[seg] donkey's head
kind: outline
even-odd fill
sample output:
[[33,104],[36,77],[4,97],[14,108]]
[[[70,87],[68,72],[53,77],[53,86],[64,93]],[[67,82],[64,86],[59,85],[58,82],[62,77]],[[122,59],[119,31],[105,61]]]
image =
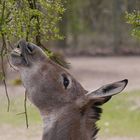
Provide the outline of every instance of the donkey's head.
[[[56,112],[62,108],[66,107],[71,108],[73,107],[74,111],[76,110],[77,114],[82,117],[82,115],[85,119],[85,123],[87,123],[87,118],[89,118],[91,113],[95,124],[95,122],[99,119],[99,115],[102,111],[96,107],[100,105],[101,105],[108,101],[114,95],[121,92],[125,87],[127,84],[128,80],[124,80],[110,84],[108,84],[94,91],[88,92],[81,86],[79,82],[74,79],[65,69],[53,62],[48,58],[41,48],[31,43],[27,42],[23,40],[18,43],[17,47],[13,50],[11,54],[11,58],[12,64],[18,68],[20,72],[23,83],[27,91],[29,99],[30,99],[32,103],[38,107],[42,114],[43,114],[54,111]],[[84,128],[85,126],[88,130],[88,124],[83,126]]]
[[25,40],[20,40],[15,49],[12,51],[11,56],[11,61],[13,65],[17,67],[21,75],[21,78],[24,85],[30,97],[29,97],[34,104],[41,109],[48,107],[53,105],[54,109],[56,107],[62,106],[66,103],[74,102],[74,100],[81,96],[86,92],[78,82],[63,68],[52,61],[48,58],[43,50],[39,47],[34,44],[26,42]]

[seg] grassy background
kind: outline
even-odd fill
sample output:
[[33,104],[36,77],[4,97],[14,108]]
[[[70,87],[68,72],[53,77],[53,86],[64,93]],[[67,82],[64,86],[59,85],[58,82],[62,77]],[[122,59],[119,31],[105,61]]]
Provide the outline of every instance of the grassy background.
[[[101,129],[99,135],[104,136],[124,136],[133,137],[135,136],[140,137],[140,91],[132,91],[134,92],[130,92],[118,95],[112,98],[112,100],[104,105],[103,108],[103,113],[101,119],[98,123],[98,125]],[[22,113],[22,115],[16,115],[19,113],[24,112],[24,108],[23,104],[24,102],[24,98],[23,96],[19,96],[17,97],[13,97],[11,100],[11,107],[10,112],[6,112],[7,104],[6,106],[6,101],[5,97],[0,97],[0,125],[6,124],[17,127],[24,126],[26,127],[25,122],[25,117]],[[32,125],[37,125],[42,124],[39,114],[38,110],[32,105],[28,102],[27,107],[28,105],[28,111],[29,127]]]
[[99,121],[99,125],[101,129],[100,134],[102,135],[109,136],[118,136],[139,137],[140,135],[140,91],[133,91],[135,92],[130,92],[118,95],[112,98],[112,100],[108,103],[106,103],[103,107],[104,112],[103,112],[101,120]]
[[[7,112],[7,103],[5,98],[4,97],[0,99],[0,124],[7,124],[15,126],[21,126],[26,125],[25,122],[25,115],[23,114],[24,110],[24,96],[16,96],[18,97],[11,98],[10,101],[11,101],[10,106],[10,110],[11,111]],[[27,110],[29,125],[32,124],[41,124],[42,122],[41,123],[41,118],[39,114],[39,112],[28,100],[27,103]]]

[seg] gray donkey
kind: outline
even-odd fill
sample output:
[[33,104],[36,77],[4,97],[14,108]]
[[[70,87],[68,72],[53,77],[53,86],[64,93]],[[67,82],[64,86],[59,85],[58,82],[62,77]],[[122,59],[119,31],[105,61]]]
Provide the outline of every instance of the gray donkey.
[[77,80],[73,77],[63,68],[49,59],[46,55],[44,51],[39,47],[34,44],[26,42],[25,40],[20,40],[16,48],[11,52],[11,61],[13,65],[17,67],[20,73],[22,81],[27,93],[28,98],[39,110],[43,120],[44,128],[42,140],[95,140],[98,129],[96,126],[96,121],[100,120],[100,115],[102,112],[100,106],[110,100],[112,96],[122,91],[128,83],[127,79],[103,86],[97,90],[88,92],[83,88]]

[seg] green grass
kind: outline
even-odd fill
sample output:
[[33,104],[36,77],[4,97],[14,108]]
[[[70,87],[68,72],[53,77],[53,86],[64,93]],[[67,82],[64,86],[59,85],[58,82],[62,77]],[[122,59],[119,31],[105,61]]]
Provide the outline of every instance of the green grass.
[[103,108],[103,112],[100,122],[99,120],[99,125],[101,129],[100,133],[101,135],[110,136],[126,136],[131,137],[140,136],[140,91],[136,91],[134,92],[124,93],[116,96],[112,98],[112,100],[104,105]]
[[[101,119],[98,123],[98,125],[101,129],[99,135],[104,136],[122,136],[135,137],[133,136],[139,137],[140,135],[140,91],[135,91],[133,92],[125,93],[115,96],[107,103],[103,106],[103,113]],[[15,115],[22,112],[24,112],[24,107],[23,105],[24,97],[18,97],[20,96],[12,98],[11,101],[11,107],[10,112],[5,111],[7,107],[6,103],[6,99],[2,97],[0,97],[0,125],[3,124],[8,124],[13,126],[17,126],[19,127],[24,125],[26,128],[25,121],[25,116],[23,115]],[[38,110],[32,105],[28,102],[27,107],[28,105],[28,111],[29,125],[37,125],[42,123],[39,114]]]
[[[24,110],[24,98],[23,96],[21,97],[22,96],[18,97],[20,96],[13,98],[15,99],[10,99],[10,110],[11,111],[7,112],[7,104],[6,99],[2,97],[1,99],[0,97],[0,124],[5,124],[14,125],[18,126],[16,125],[26,125],[25,122],[25,115],[23,114]],[[27,110],[29,125],[32,124],[40,124],[42,123],[41,120],[38,110],[31,104],[29,103],[31,102],[27,101]]]

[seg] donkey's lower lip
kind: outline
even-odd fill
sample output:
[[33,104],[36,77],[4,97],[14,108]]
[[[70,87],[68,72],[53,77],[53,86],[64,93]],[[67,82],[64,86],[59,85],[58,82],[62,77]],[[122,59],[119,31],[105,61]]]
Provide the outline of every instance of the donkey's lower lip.
[[16,48],[17,49],[15,49],[11,52],[11,56],[21,56],[21,51],[20,50]]
[[21,52],[20,48],[15,48],[14,51],[20,54],[21,54]]

